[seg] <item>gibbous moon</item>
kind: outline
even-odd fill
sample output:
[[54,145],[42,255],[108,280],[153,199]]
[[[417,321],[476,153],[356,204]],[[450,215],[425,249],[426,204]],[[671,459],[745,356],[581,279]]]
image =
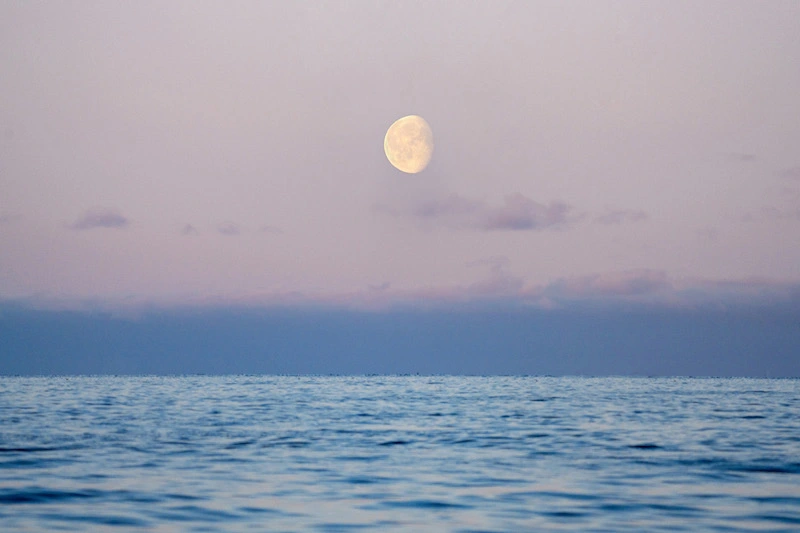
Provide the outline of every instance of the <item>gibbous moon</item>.
[[384,149],[389,162],[400,171],[408,173],[418,173],[425,169],[431,158],[433,150],[432,130],[426,121],[421,117],[414,115],[409,115],[394,122],[387,131],[384,142]]

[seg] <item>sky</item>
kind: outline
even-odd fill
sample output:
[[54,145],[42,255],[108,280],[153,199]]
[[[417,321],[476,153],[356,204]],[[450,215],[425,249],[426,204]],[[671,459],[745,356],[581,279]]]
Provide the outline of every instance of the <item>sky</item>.
[[[325,320],[361,323],[378,343],[382,327],[363,318],[381,313],[418,324],[419,335],[445,335],[446,326],[428,332],[427,321],[465,312],[495,318],[507,311],[536,320],[602,308],[630,335],[644,335],[627,314],[633,307],[677,317],[731,311],[731,326],[774,339],[764,328],[781,327],[778,365],[784,373],[800,375],[797,311],[800,293],[800,3],[795,1],[511,2],[22,2],[0,1],[0,321],[7,332],[21,332],[20,319],[46,336],[50,318],[76,312],[86,324],[107,324],[105,314],[142,324],[163,311],[208,322],[222,308],[244,320],[253,313],[273,325],[272,310],[323,312]],[[423,116],[433,130],[434,156],[424,172],[406,175],[390,165],[382,149],[385,132],[396,119],[412,114]],[[627,372],[621,364],[566,367],[558,372]],[[699,372],[760,373],[755,367],[716,367],[711,362]],[[29,347],[7,344],[6,363],[27,358]],[[467,367],[451,362],[433,370],[457,373]],[[724,346],[723,335],[715,348],[696,346],[701,358]],[[517,345],[532,351],[523,331],[516,330]],[[60,368],[49,360],[29,372]],[[287,355],[303,351],[287,344]]]

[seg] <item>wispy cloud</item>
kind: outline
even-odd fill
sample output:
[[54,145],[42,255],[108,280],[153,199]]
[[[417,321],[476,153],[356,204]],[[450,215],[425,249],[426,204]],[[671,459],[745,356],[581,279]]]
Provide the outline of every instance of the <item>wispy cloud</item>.
[[560,279],[548,285],[542,289],[543,293],[552,298],[563,299],[610,297],[625,297],[646,295],[674,288],[666,272],[660,270],[642,269],[621,272],[599,273],[590,275],[565,278]]
[[755,161],[758,157],[754,154],[750,153],[731,152],[727,154],[728,159],[739,162],[751,162]]
[[786,179],[795,180],[800,181],[800,165],[789,168],[785,169],[780,172],[780,176]]
[[[800,309],[800,282],[758,279],[709,280],[697,278],[676,280],[663,271],[644,269],[564,277],[545,284],[529,284],[520,276],[507,272],[505,262],[487,263],[491,267],[488,274],[474,283],[396,288],[388,281],[359,290],[338,292],[271,291],[258,293],[198,296],[190,295],[165,299],[154,305],[158,307],[192,310],[217,307],[267,308],[330,308],[371,310],[378,311],[396,309],[486,309],[532,307],[542,309],[658,309],[714,309],[720,311],[790,305]],[[116,311],[133,317],[139,309],[153,309],[154,302],[148,299],[126,298],[114,300],[73,300],[42,295],[14,302],[43,309],[99,310]]]
[[744,213],[739,219],[744,222],[760,222],[774,220],[800,220],[800,203],[795,202],[795,205],[786,205],[782,207],[774,206],[763,206],[756,211]]
[[268,225],[264,225],[260,227],[260,231],[263,233],[278,234],[282,234],[283,230],[281,228],[274,226]]
[[[244,234],[251,234],[252,232],[242,228],[239,224],[231,221],[226,221],[218,224],[215,228],[218,233],[225,236],[238,236]],[[191,224],[186,224],[180,231],[181,235],[186,236],[196,236],[201,234],[201,231],[195,226]],[[280,228],[273,226],[265,225],[258,228],[257,232],[272,234],[282,234],[283,232]]]
[[594,221],[599,224],[608,225],[616,225],[626,223],[632,223],[645,221],[649,218],[648,214],[640,210],[617,209],[613,210],[609,210],[605,213],[594,218]]
[[17,221],[17,220],[21,219],[21,215],[11,214],[0,214],[0,225],[10,224]]
[[757,222],[781,220],[796,220],[800,221],[800,165],[783,169],[775,175],[783,181],[778,191],[779,197],[770,205],[763,205],[759,208],[744,212],[739,219],[744,222]]
[[383,292],[388,290],[392,287],[390,282],[384,282],[382,283],[377,285],[371,284],[368,285],[368,291],[371,292]]
[[500,205],[490,205],[487,201],[469,199],[454,193],[443,198],[423,201],[406,210],[383,209],[391,214],[410,216],[428,224],[439,225],[453,228],[486,231],[496,231],[509,230],[513,231],[555,229],[563,228],[569,225],[574,219],[570,216],[572,207],[562,202],[552,202],[548,204],[541,204],[519,193],[506,195]]
[[525,280],[521,277],[514,275],[507,271],[510,262],[506,256],[492,256],[467,263],[467,266],[474,267],[489,267],[488,277],[484,278],[465,287],[465,295],[471,298],[479,297],[477,298],[487,297],[492,298],[510,296],[520,294],[525,284]]
[[194,236],[199,235],[199,232],[194,226],[190,224],[186,224],[181,231],[181,235],[186,236]]
[[561,202],[552,202],[546,205],[535,202],[519,193],[515,193],[504,198],[504,204],[499,207],[489,207],[482,216],[485,220],[483,227],[488,230],[505,229],[519,230],[542,229],[564,226],[568,221],[568,214],[571,207]]
[[227,236],[235,236],[240,235],[241,231],[238,225],[230,221],[226,221],[218,225],[217,229],[220,234]]
[[85,230],[99,228],[113,228],[118,229],[127,227],[129,224],[129,220],[117,211],[113,209],[97,207],[90,209],[78,218],[75,222],[70,225],[71,228],[77,230]]
[[524,287],[525,283],[523,278],[512,274],[501,268],[497,268],[492,270],[488,278],[475,282],[467,287],[467,295],[472,298],[493,298],[514,296],[520,293]]

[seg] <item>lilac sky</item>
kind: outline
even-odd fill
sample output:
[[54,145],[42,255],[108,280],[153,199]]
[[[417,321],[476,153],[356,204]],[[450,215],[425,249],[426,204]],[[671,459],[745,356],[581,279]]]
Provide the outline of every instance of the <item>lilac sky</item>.
[[[205,302],[319,302],[370,307],[394,303],[509,299],[548,309],[574,298],[658,300],[669,303],[797,297],[800,278],[800,1],[669,1],[663,2],[18,2],[0,2],[0,299],[57,303],[94,302],[192,305]],[[425,117],[434,132],[435,151],[428,169],[413,176],[394,169],[383,154],[383,134],[395,120],[410,113]]]

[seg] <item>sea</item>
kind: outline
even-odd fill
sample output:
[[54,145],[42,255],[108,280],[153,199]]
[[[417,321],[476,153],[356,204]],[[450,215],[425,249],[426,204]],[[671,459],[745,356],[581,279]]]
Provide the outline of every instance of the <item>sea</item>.
[[442,531],[465,532],[568,531],[719,531],[800,532],[800,379],[633,378],[623,377],[291,376],[239,376],[121,377],[0,377],[0,530],[7,532],[70,531],[322,531]]

